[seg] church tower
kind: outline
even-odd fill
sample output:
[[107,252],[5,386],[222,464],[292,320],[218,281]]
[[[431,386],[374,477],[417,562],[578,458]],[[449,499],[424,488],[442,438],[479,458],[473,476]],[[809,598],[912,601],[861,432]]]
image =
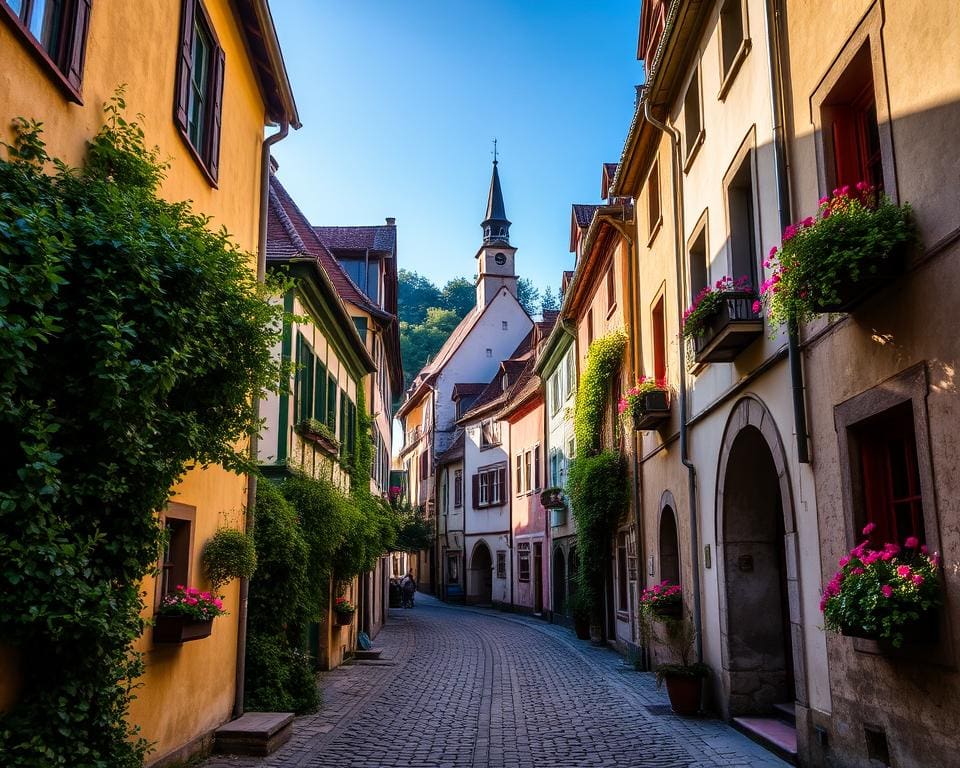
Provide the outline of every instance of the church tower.
[[478,310],[482,310],[504,285],[516,298],[517,294],[517,277],[515,269],[515,257],[516,249],[510,245],[509,238],[510,221],[506,218],[505,209],[498,171],[498,161],[495,156],[485,218],[481,224],[483,231],[483,244],[477,253],[477,280],[476,285]]

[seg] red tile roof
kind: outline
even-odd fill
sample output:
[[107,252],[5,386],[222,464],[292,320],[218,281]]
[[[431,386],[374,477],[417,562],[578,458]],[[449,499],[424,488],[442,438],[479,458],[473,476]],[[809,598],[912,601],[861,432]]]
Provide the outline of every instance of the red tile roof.
[[371,226],[314,226],[314,230],[327,247],[331,250],[367,250],[385,253],[392,253],[396,246],[396,227],[389,225],[373,225]]

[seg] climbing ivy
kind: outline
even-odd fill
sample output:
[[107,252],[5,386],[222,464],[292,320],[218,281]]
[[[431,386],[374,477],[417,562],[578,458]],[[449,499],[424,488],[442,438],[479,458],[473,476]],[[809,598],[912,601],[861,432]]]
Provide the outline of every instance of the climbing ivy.
[[594,623],[598,624],[602,615],[603,584],[610,558],[610,540],[617,522],[628,502],[625,464],[621,455],[614,451],[601,451],[603,422],[613,378],[619,370],[627,340],[626,332],[618,330],[593,341],[588,351],[586,368],[580,382],[575,403],[574,426],[578,457],[572,462],[567,482],[567,488],[577,529],[578,563],[576,604],[589,608]]
[[0,164],[0,452],[0,644],[14,647],[22,682],[14,706],[0,716],[0,751],[4,765],[19,768],[133,768],[141,765],[149,746],[126,721],[133,685],[144,666],[130,644],[143,633],[141,582],[157,562],[160,533],[157,514],[189,465],[220,464],[238,473],[249,468],[244,439],[260,427],[252,401],[276,387],[282,373],[270,351],[280,340],[282,313],[249,269],[252,258],[185,203],[169,202],[158,196],[166,168],[146,146],[140,126],[127,118],[121,91],[105,108],[105,125],[91,142],[82,169],[48,157],[39,123],[17,120],[15,141]]

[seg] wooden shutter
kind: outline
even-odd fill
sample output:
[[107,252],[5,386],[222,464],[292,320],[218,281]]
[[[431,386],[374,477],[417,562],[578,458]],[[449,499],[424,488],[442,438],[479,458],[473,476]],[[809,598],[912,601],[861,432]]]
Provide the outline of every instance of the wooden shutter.
[[500,491],[500,497],[497,501],[498,505],[504,503],[509,497],[507,485],[507,473],[506,466],[502,465],[496,470],[498,474]]
[[479,474],[474,474],[472,477],[472,506],[475,510],[479,508],[479,498],[480,500],[479,487],[480,481]]
[[215,183],[218,179],[221,126],[221,119],[223,96],[223,89],[225,65],[225,55],[222,48],[217,47],[213,56],[212,91],[212,111],[210,115],[210,132],[207,149],[208,153],[207,162],[208,170]]
[[313,417],[319,421],[324,421],[326,416],[326,399],[327,377],[326,368],[318,357],[316,364],[316,371],[314,392]]
[[534,476],[535,478],[534,489],[539,491],[542,487],[541,478],[541,448],[538,444],[534,450]]
[[196,10],[196,0],[183,0],[181,22],[180,51],[175,88],[174,118],[177,125],[186,135],[188,128],[188,108],[190,88],[192,73],[192,55],[194,39],[194,22]]
[[64,62],[68,82],[79,92],[81,88],[83,71],[85,59],[85,46],[88,30],[92,0],[76,0],[75,10],[72,29],[67,29],[64,33],[67,37],[67,45]]

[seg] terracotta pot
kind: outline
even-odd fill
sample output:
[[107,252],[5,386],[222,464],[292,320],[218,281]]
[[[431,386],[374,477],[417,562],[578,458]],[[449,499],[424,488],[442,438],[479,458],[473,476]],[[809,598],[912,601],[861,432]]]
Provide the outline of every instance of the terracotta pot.
[[697,714],[700,710],[703,681],[702,677],[694,677],[686,675],[673,675],[665,674],[664,678],[671,707],[676,714],[689,716]]
[[577,638],[583,640],[589,640],[591,636],[590,631],[590,623],[588,618],[574,616],[574,628]]
[[337,626],[348,626],[352,623],[355,612],[334,611]]
[[153,629],[153,644],[178,644],[211,636],[213,619],[199,621],[185,616],[167,615],[157,615],[155,619],[155,625]]

